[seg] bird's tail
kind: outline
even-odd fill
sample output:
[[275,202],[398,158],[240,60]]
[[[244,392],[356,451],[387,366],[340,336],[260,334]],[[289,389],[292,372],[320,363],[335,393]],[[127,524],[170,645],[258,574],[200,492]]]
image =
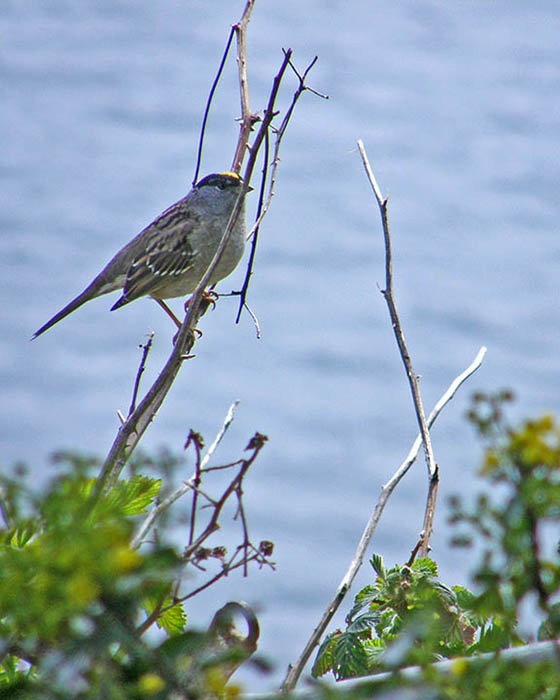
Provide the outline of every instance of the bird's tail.
[[33,340],[85,303],[90,300],[97,297],[110,292],[118,288],[118,284],[114,283],[105,283],[101,272],[86,289],[56,314],[32,335]]
[[79,295],[57,313],[33,334],[32,339],[33,340],[78,308],[85,303],[96,296],[98,295],[88,287]]

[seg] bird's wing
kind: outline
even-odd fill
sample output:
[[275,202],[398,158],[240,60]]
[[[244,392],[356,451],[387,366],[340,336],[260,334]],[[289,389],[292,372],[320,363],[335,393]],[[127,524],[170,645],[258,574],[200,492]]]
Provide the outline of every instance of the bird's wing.
[[191,212],[187,213],[176,205],[165,212],[145,230],[141,246],[129,269],[123,291],[123,301],[128,302],[139,297],[153,292],[170,277],[179,276],[190,269],[197,254],[192,244],[192,232],[200,218]]

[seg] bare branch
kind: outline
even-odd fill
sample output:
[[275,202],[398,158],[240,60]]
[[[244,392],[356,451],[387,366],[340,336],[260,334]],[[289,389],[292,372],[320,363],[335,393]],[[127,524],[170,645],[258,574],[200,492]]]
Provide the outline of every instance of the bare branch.
[[[196,589],[183,596],[178,596],[178,586],[176,586],[172,603],[163,608],[168,593],[164,593],[156,606],[137,630],[142,635],[160,616],[163,612],[193,596],[211,585],[220,578],[227,575],[231,571],[243,565],[246,576],[248,563],[255,561],[261,566],[266,565],[275,566],[268,559],[272,551],[272,544],[264,542],[256,549],[248,539],[248,529],[243,509],[242,496],[242,484],[245,474],[260,452],[267,440],[266,436],[256,433],[245,449],[251,451],[251,455],[226,466],[230,468],[238,466],[239,470],[217,500],[208,498],[212,508],[212,512],[202,532],[194,539],[194,522],[191,518],[191,529],[189,543],[183,553],[184,566],[191,564],[204,571],[197,561],[212,557],[222,559],[225,555],[225,549],[221,547],[205,551],[202,556],[201,545],[220,527],[219,518],[226,503],[234,494],[238,499],[238,512],[241,516],[242,526],[242,542],[228,561],[222,561],[222,570]],[[194,479],[203,473],[208,473],[212,468],[200,469],[200,462],[189,485],[194,491],[201,493],[194,483]],[[140,542],[139,532],[133,542],[133,546]],[[146,531],[146,527],[142,526],[142,536]]]
[[184,550],[184,558],[188,559],[215,530],[219,528],[218,522],[222,509],[232,494],[236,492],[245,474],[258,455],[267,440],[265,436],[256,433],[246,449],[252,450],[251,456],[245,459],[240,460],[240,468],[238,473],[222,494],[216,503],[212,514],[207,524],[205,530]]
[[196,519],[198,495],[198,490],[200,486],[201,476],[201,456],[200,452],[202,445],[202,440],[198,434],[193,440],[193,432],[192,429],[185,445],[186,450],[191,442],[194,444],[196,456],[195,461],[195,472],[192,478],[193,485],[191,511],[190,516],[188,545],[190,545],[193,540],[196,523]]
[[[294,665],[289,668],[282,687],[284,692],[289,692],[295,687],[302,672],[314,649],[318,644],[328,625],[342,602],[362,564],[366,552],[388,499],[400,480],[405,476],[417,457],[422,443],[422,436],[418,435],[406,458],[387,483],[383,486],[378,500],[367,524],[363,532],[350,565],[318,624],[297,661]],[[486,352],[486,348],[482,346],[474,360],[452,383],[436,404],[428,418],[427,425],[431,427],[445,406],[455,395],[460,386],[480,367]]]
[[[176,501],[193,488],[195,474],[190,479],[164,500],[152,509],[131,541],[131,548],[135,549],[140,546],[145,536],[157,518]],[[205,467],[233,421],[235,409],[240,401],[236,401],[230,406],[223,424],[214,441],[202,459],[200,464],[201,468]],[[198,492],[201,493],[199,488]]]
[[148,355],[151,348],[154,336],[153,330],[149,335],[147,342],[143,345],[140,345],[143,351],[140,363],[134,383],[133,392],[128,414],[129,416],[134,412],[138,395],[141,377],[144,371]]
[[193,185],[197,182],[201,164],[204,135],[206,130],[206,126],[212,101],[224,68],[231,46],[235,32],[235,27],[232,27],[222,57],[217,73],[212,85],[206,105],[200,133],[195,171],[193,179]]
[[228,412],[220,430],[216,436],[212,444],[205,454],[201,462],[201,468],[204,469],[214,453],[233,421],[236,409],[239,404],[239,400],[235,400],[229,407]]
[[391,244],[387,210],[388,200],[383,198],[369,163],[363,142],[359,139],[358,146],[365,170],[375,195],[381,214],[385,246],[385,263],[386,279],[385,288],[382,293],[387,303],[394,332],[410,386],[417,420],[422,438],[427,465],[430,486],[423,531],[423,542],[420,552],[420,556],[426,556],[429,548],[429,541],[432,530],[438,479],[437,468],[433,452],[430,435],[426,423],[423,405],[419,388],[418,378],[414,371],[395,303],[393,293]]
[[241,109],[240,132],[232,164],[232,171],[237,173],[240,171],[249,142],[249,138],[254,124],[258,121],[258,117],[251,112],[249,98],[248,83],[246,65],[247,61],[246,44],[246,33],[251,14],[254,4],[254,0],[248,0],[244,9],[242,17],[238,23],[233,27],[237,38],[237,59]]
[[[244,305],[248,310],[246,299],[256,248],[260,224],[269,209],[274,193],[277,169],[280,161],[279,154],[281,144],[297,103],[303,92],[310,91],[319,96],[327,99],[329,98],[308,87],[305,83],[308,74],[317,61],[317,56],[312,60],[302,75],[296,70],[291,60],[292,50],[284,50],[285,60],[283,64],[283,68],[289,65],[298,78],[299,84],[293,95],[292,100],[276,133],[273,152],[272,165],[270,172],[270,182],[266,199],[264,203],[265,179],[269,164],[269,156],[268,131],[261,128],[252,150],[254,149],[258,138],[263,134],[265,140],[265,153],[257,218],[247,238],[252,238],[252,247],[246,275],[240,294],[241,298],[235,323],[238,323]],[[265,112],[265,117],[273,112],[270,103]],[[280,84],[277,76],[275,83]]]

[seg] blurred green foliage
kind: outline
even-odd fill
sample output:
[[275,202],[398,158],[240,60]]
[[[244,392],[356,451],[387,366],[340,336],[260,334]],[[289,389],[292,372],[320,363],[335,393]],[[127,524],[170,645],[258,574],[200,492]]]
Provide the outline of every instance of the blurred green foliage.
[[[158,464],[158,457],[137,457],[131,468],[129,478],[118,481],[108,493],[95,495],[96,479],[88,475],[99,467],[97,460],[68,453],[55,455],[58,475],[35,491],[26,485],[25,471],[20,464],[12,477],[0,477],[0,507],[5,526],[0,532],[0,698],[64,700],[165,698],[228,697],[238,694],[236,686],[226,686],[227,674],[243,660],[236,649],[210,642],[207,633],[186,628],[186,613],[176,591],[186,565],[195,560],[199,552],[191,546],[192,558],[172,544],[162,520],[158,520],[158,535],[138,548],[131,546],[132,535],[161,496],[163,480],[139,473],[144,468],[170,476],[181,461],[161,452],[164,464]],[[157,624],[161,632],[146,634],[147,629]],[[226,564],[220,559],[217,564],[227,573]],[[259,551],[260,561],[267,555]],[[259,452],[253,448],[251,459]]]

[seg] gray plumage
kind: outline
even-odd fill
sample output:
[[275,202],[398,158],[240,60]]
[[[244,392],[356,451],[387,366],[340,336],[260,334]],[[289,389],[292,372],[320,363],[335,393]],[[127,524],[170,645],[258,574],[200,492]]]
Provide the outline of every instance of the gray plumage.
[[[86,289],[33,334],[34,339],[89,300],[122,288],[123,293],[110,310],[116,309],[146,294],[158,300],[189,295],[195,289],[205,273],[217,250],[242,187],[242,181],[236,173],[210,174],[197,183],[187,195],[166,210],[117,253]],[[210,278],[209,284],[213,284],[227,276],[235,269],[243,254],[245,239],[245,212],[243,204],[227,245]]]

